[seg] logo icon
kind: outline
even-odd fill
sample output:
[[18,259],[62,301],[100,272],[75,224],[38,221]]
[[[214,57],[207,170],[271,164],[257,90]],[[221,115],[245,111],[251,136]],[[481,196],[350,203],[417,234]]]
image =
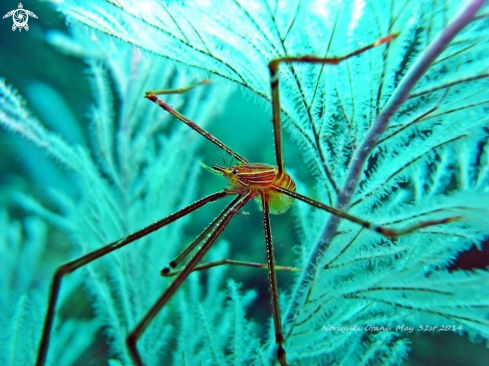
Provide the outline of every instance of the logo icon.
[[22,29],[23,27],[27,32],[29,29],[29,27],[27,23],[28,21],[29,15],[37,19],[38,17],[32,12],[28,10],[23,9],[23,5],[19,2],[18,8],[9,12],[5,15],[2,17],[4,18],[12,16],[14,25],[13,23],[12,30],[14,31],[18,28],[20,33]]

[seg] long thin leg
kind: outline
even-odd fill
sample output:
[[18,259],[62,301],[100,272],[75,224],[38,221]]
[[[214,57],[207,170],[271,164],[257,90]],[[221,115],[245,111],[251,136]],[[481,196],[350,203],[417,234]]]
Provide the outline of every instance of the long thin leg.
[[178,94],[182,94],[196,87],[201,85],[205,85],[210,83],[210,80],[205,79],[190,85],[186,87],[171,89],[162,89],[149,91],[145,92],[145,96],[152,95],[163,95]]
[[49,301],[40,345],[36,365],[39,366],[44,365],[46,359],[54,317],[54,313],[61,285],[61,281],[64,276],[89,263],[128,244],[133,242],[173,222],[194,211],[208,203],[213,202],[229,195],[226,191],[221,191],[205,197],[182,209],[156,222],[121,239],[113,242],[70,262],[61,265],[57,270],[53,278],[49,297]]
[[328,212],[332,214],[355,223],[380,234],[387,237],[394,237],[407,234],[415,231],[421,228],[462,220],[462,216],[457,216],[442,218],[444,219],[422,221],[401,229],[392,229],[378,226],[358,217],[351,215],[346,212],[324,204],[308,197],[281,187],[272,187],[273,190],[287,195],[302,201],[308,204]]
[[216,226],[222,219],[226,213],[228,209],[233,203],[232,201],[227,208],[221,211],[220,213],[188,246],[171,261],[168,266],[162,269],[161,272],[162,276],[171,276],[173,272],[172,270],[179,264],[203,241],[207,238],[211,231],[215,230]]
[[[179,120],[187,125],[191,128],[223,150],[237,160],[246,164],[247,160],[229,147],[214,136],[200,127],[195,123],[187,118],[171,107],[166,103],[158,98],[156,95],[151,92],[147,92],[145,96],[148,99],[152,101],[156,104]],[[176,90],[178,93],[182,93],[192,88],[196,85],[193,85],[187,88],[175,89],[164,91],[165,90],[156,91],[157,94],[170,94]]]
[[284,166],[282,150],[282,145],[280,108],[279,85],[279,65],[282,63],[311,63],[336,65],[347,59],[360,54],[370,49],[390,41],[395,38],[398,34],[391,34],[391,35],[384,37],[369,45],[343,56],[334,58],[321,58],[313,56],[303,56],[293,57],[295,56],[288,57],[288,56],[275,59],[269,62],[270,81],[272,97],[273,125],[274,130],[275,152],[278,170],[283,173],[284,169]]
[[137,341],[154,318],[158,313],[193,270],[220,235],[233,217],[252,198],[252,194],[248,192],[245,196],[239,195],[226,207],[224,216],[201,247],[196,251],[195,255],[191,258],[187,264],[144,317],[135,328],[127,337],[127,343],[128,349],[133,360],[138,366],[144,365],[136,346]]
[[274,250],[272,242],[269,214],[268,196],[263,192],[261,196],[262,203],[264,228],[266,248],[269,280],[269,287],[275,332],[275,340],[277,348],[277,359],[281,366],[287,366],[285,349],[283,347],[284,340],[281,322],[279,303],[279,293],[277,284],[275,260],[274,257]]
[[[246,267],[253,268],[268,269],[268,264],[252,262],[243,261],[235,260],[225,258],[215,261],[208,262],[196,266],[192,271],[199,271],[207,269],[224,265],[230,265]],[[275,265],[276,270],[292,272],[298,272],[302,270],[301,268],[288,266]],[[182,271],[177,269],[178,270],[166,271],[161,272],[162,276],[167,277],[175,276]]]
[[[174,270],[207,236],[222,219],[226,212],[224,209],[199,235],[197,238],[196,238],[169,263],[169,265],[161,270],[161,276],[168,277],[174,276],[182,270]],[[223,265],[233,265],[267,269],[268,268],[268,264],[264,264],[249,262],[226,259],[222,259],[220,260],[206,263],[195,267],[194,271],[202,270]],[[277,269],[288,271],[299,271],[302,269],[288,266],[276,266]]]

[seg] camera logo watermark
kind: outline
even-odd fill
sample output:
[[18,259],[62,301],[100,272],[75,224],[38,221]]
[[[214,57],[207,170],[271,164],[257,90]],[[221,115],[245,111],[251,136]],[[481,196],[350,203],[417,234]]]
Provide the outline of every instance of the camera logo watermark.
[[12,30],[14,31],[18,28],[20,33],[22,29],[23,27],[27,32],[29,29],[29,27],[27,23],[29,18],[29,16],[31,16],[37,19],[38,17],[32,12],[23,8],[23,4],[19,3],[18,8],[9,12],[2,17],[4,18],[12,16],[13,22]]

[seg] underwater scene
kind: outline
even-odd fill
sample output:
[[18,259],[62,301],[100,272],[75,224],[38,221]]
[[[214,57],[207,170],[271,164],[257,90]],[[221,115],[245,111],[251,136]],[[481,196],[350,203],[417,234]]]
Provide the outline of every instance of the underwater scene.
[[489,361],[489,7],[488,1],[283,0],[90,0],[14,1],[0,2],[0,217],[0,365],[290,365],[488,365]]

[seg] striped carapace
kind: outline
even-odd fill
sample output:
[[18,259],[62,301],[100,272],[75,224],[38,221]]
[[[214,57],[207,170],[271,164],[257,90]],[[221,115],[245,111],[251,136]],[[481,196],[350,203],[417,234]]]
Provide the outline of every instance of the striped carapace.
[[294,198],[285,194],[281,193],[273,188],[283,188],[289,191],[295,192],[296,186],[292,178],[284,171],[280,172],[278,168],[271,165],[260,163],[243,163],[228,167],[224,167],[217,165],[213,165],[212,170],[221,175],[228,180],[229,185],[225,190],[231,194],[243,194],[251,192],[260,209],[262,209],[262,195],[266,196],[269,204],[269,213],[274,214],[281,214],[287,211],[293,204]]

